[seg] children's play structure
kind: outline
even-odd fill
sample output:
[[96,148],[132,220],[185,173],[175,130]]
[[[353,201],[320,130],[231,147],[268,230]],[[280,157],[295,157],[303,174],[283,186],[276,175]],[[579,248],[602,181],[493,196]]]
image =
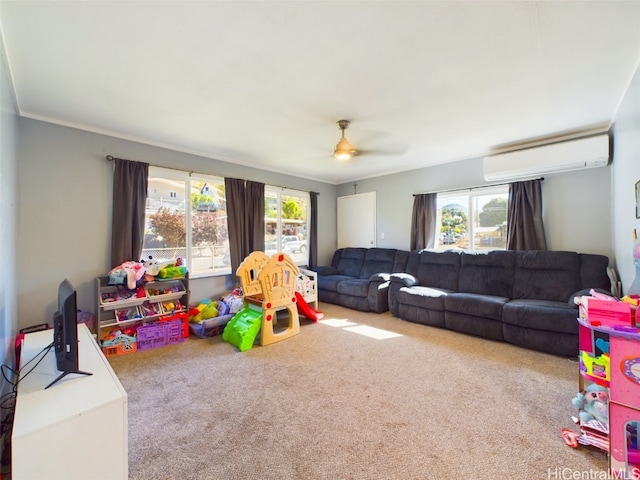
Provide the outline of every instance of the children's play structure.
[[[244,306],[227,324],[222,334],[222,339],[243,351],[250,349],[253,345],[256,338],[260,333],[260,345],[264,346],[290,338],[300,332],[299,313],[314,321],[323,318],[323,314],[313,309],[296,289],[300,272],[297,266],[289,256],[283,253],[277,253],[270,257],[261,251],[255,251],[245,258],[236,271],[244,293]],[[276,331],[278,312],[287,317],[288,325]]]

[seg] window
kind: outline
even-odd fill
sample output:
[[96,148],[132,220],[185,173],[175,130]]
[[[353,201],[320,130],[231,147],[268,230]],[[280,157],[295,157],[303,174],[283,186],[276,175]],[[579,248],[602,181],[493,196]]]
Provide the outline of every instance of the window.
[[145,235],[142,253],[142,260],[151,256],[161,262],[175,260],[176,256],[183,258],[192,277],[230,273],[225,192],[223,178],[203,175],[190,174],[186,172],[149,166],[148,193],[145,218]]
[[441,249],[459,248],[468,250],[483,251],[506,248],[507,218],[508,186],[486,188],[465,192],[439,193],[437,200],[437,224],[439,228],[436,232],[435,247]]
[[308,223],[309,193],[301,192],[274,187],[265,186],[265,254],[270,255],[277,252],[283,252],[287,254],[299,265],[308,265],[308,235],[309,227]]

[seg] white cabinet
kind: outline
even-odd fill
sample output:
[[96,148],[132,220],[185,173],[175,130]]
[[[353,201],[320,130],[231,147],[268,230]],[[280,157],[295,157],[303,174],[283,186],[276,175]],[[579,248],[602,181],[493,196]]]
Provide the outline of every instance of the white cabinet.
[[[71,374],[49,388],[45,390],[46,386],[59,376],[56,366],[54,351],[50,350],[32,372],[25,376],[18,385],[12,440],[12,480],[46,479],[51,480],[85,480],[128,479],[128,440],[127,395],[120,382],[86,326],[81,323],[78,327],[79,351],[79,369],[93,374],[89,376]],[[53,329],[26,334],[21,352],[21,365],[24,373],[37,362],[24,366],[53,341]]]

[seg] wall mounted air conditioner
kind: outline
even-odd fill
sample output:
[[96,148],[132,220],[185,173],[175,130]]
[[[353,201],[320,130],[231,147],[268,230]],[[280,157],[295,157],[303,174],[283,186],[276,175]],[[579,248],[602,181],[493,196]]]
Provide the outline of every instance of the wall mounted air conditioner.
[[563,172],[582,169],[607,166],[610,160],[609,155],[609,138],[607,134],[594,136],[505,153],[485,157],[483,162],[484,178],[488,181],[511,180],[534,177],[538,175]]

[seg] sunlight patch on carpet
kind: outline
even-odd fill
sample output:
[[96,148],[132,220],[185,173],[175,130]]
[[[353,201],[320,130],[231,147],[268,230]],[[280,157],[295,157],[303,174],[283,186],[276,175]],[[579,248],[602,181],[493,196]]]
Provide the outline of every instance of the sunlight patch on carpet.
[[376,339],[381,340],[390,338],[401,337],[402,335],[397,333],[364,325],[358,325],[356,326],[344,328],[344,330],[370,337]]
[[343,328],[345,330],[372,338],[381,340],[384,339],[399,337],[403,336],[403,335],[393,332],[353,322],[347,319],[330,318],[318,321],[317,323],[339,328]]
[[338,327],[341,328],[349,326],[354,326],[359,324],[350,321],[346,319],[337,319],[333,318],[331,319],[326,319],[318,321],[318,323],[334,327]]

